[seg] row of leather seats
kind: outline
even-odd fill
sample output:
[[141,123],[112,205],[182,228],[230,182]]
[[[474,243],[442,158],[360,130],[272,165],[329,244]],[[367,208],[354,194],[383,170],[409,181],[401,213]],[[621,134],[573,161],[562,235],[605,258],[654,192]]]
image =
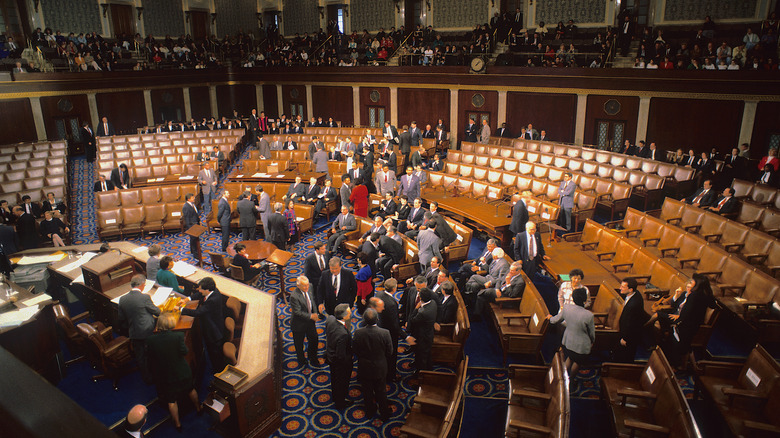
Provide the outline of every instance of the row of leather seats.
[[7,153],[0,155],[0,163],[8,163],[9,165],[15,162],[22,162],[35,159],[50,159],[55,158],[66,159],[67,155],[67,149],[52,149],[50,150],[36,150],[28,152],[23,152]]
[[54,141],[32,142],[0,145],[0,150],[3,150],[2,155],[5,155],[20,152],[45,151],[60,150],[67,150],[67,146],[66,141],[63,140],[59,141]]
[[[124,159],[110,160],[108,159],[100,160],[96,169],[99,174],[107,175],[113,169],[122,164],[126,164],[132,176],[137,177],[162,176],[176,174],[197,175],[200,170],[202,163],[195,160],[195,154],[189,154],[187,155],[177,156],[153,157],[128,160]],[[143,175],[134,175],[134,169],[153,168],[148,172],[142,171]]]
[[[107,151],[99,151],[97,155],[98,159],[102,160],[117,159],[134,159],[156,157],[169,157],[179,155],[194,155],[200,153],[204,148],[208,154],[212,152],[213,146],[170,146],[148,147],[141,147],[136,149]],[[229,153],[235,143],[221,143],[214,146],[218,146],[223,153]]]
[[732,218],[736,221],[752,228],[758,229],[776,238],[780,236],[780,211],[772,207],[761,206],[748,201],[743,201],[740,205],[740,210],[735,214],[724,215],[724,217],[728,217]]
[[749,201],[759,206],[771,208],[780,212],[780,190],[770,186],[753,182],[741,180],[735,178],[731,186],[734,191],[734,196],[743,201]]
[[[697,234],[707,241],[715,243],[728,252],[737,254],[746,261],[759,267],[772,276],[776,276],[780,268],[780,244],[775,236],[759,228],[751,228],[737,221],[733,221],[713,213],[688,205],[676,200],[667,198],[660,213],[660,222],[672,225],[676,228]],[[776,231],[780,223],[780,214],[778,214],[772,223],[767,222],[761,224],[772,227],[771,231]],[[675,246],[670,239],[668,242],[661,242],[658,246]],[[623,223],[629,223],[628,214]],[[645,221],[641,226],[651,226]],[[641,224],[632,224],[632,228]],[[643,230],[643,233],[651,231]]]
[[185,202],[185,198],[186,194],[191,193],[197,195],[198,191],[197,184],[185,184],[156,187],[149,187],[138,189],[130,189],[100,192],[95,193],[98,210],[110,209],[121,206],[126,207],[134,207],[138,205],[153,205],[160,202],[164,203]]
[[231,147],[240,141],[242,137],[221,137],[198,139],[134,143],[104,144],[97,147],[98,154],[110,154],[114,153],[123,154],[129,154],[129,156],[138,157],[157,155],[164,155],[174,153],[198,153],[205,149],[207,152],[211,152],[214,146],[218,146],[222,152],[226,153],[233,148]]
[[555,355],[549,367],[542,367],[530,365],[509,365],[509,397],[505,433],[507,437],[517,437],[529,435],[562,438],[569,437],[570,419],[570,407],[569,376],[564,363],[563,353],[559,350]]
[[700,432],[689,406],[670,365],[660,348],[656,348],[652,353],[646,365],[607,363],[602,364],[600,383],[603,399],[607,402],[612,413],[614,436],[619,437],[650,436],[668,436],[689,438],[700,437]]
[[67,151],[65,142],[52,142],[28,143],[3,146],[3,150],[14,151],[0,156],[0,196],[12,205],[21,203],[22,197],[29,196],[34,203],[46,198],[46,193],[53,192],[58,199],[66,199],[69,192],[67,173]]
[[[538,361],[541,357],[540,349],[549,325],[546,317],[549,313],[547,306],[537,289],[524,272],[520,272],[526,285],[521,298],[498,297],[490,306],[493,322],[500,339],[505,363],[508,354],[515,354],[526,355]],[[514,261],[506,254],[505,258],[510,264]]]
[[290,161],[284,160],[253,160],[243,160],[239,166],[239,174],[250,175],[257,173],[269,173],[273,174],[282,173],[291,168]]
[[694,398],[703,395],[717,408],[734,437],[766,436],[780,436],[780,418],[777,414],[780,407],[780,365],[761,345],[756,345],[744,362],[740,363],[729,362],[699,361],[702,371],[695,376]]
[[343,141],[348,135],[356,145],[362,137],[366,135],[366,131],[369,130],[371,135],[378,139],[382,137],[382,130],[378,128],[304,128],[304,134],[268,134],[264,136],[270,143],[274,136],[278,136],[281,141],[286,141],[289,136],[292,140],[299,144],[304,143],[307,145],[311,142],[311,137],[316,135],[320,141],[327,143],[335,143],[340,136]]
[[97,211],[97,228],[99,239],[106,239],[112,237],[124,238],[131,235],[142,235],[153,232],[165,233],[165,231],[184,232],[183,223],[181,219],[182,211],[185,202],[159,202],[155,204],[138,205],[130,207],[125,206],[101,209]]
[[[0,170],[4,175],[6,172],[23,171],[32,168],[48,168],[47,173],[53,175],[65,174],[67,159],[64,155],[60,157],[38,158],[32,158],[25,160],[21,160],[4,163],[0,163]],[[6,180],[12,180],[15,178],[10,178]]]
[[153,141],[170,141],[182,139],[195,139],[210,138],[233,137],[241,137],[245,134],[243,129],[233,129],[231,130],[213,130],[176,132],[132,135],[119,135],[100,137],[97,138],[97,145],[113,144],[135,143]]
[[463,413],[463,403],[465,383],[468,365],[468,356],[458,366],[454,374],[448,373],[425,371],[419,371],[420,384],[413,400],[412,408],[400,430],[401,434],[410,437],[446,437],[459,428],[459,421]]

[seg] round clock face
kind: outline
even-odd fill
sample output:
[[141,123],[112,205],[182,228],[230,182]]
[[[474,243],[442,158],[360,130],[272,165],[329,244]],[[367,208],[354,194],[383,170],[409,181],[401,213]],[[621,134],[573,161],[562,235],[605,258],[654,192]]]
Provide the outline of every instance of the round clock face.
[[473,70],[477,71],[481,70],[484,66],[484,61],[480,58],[473,58],[471,62],[471,66]]
[[485,103],[485,99],[483,95],[478,93],[473,95],[472,100],[472,105],[477,108],[478,108],[482,107]]
[[618,101],[614,99],[610,99],[605,103],[604,108],[605,113],[609,115],[615,115],[619,113],[621,109],[621,105]]
[[377,90],[372,90],[369,97],[371,101],[376,103],[377,102],[380,100],[381,96],[379,91]]

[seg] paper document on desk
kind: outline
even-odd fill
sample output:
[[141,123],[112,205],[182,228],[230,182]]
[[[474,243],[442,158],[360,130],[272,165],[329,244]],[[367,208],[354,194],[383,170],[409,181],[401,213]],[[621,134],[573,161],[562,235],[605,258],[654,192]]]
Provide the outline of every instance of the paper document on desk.
[[280,174],[276,175],[276,178],[283,178],[286,176],[283,174]]
[[79,276],[74,279],[71,283],[72,284],[85,284],[85,282],[83,274],[80,274]]
[[179,180],[190,180],[195,178],[195,176],[181,176],[180,175]]
[[59,272],[64,273],[69,272],[79,267],[90,260],[98,254],[91,252],[86,252],[77,260],[73,262],[61,267],[56,270]]
[[27,307],[22,309],[6,313],[0,314],[0,328],[6,328],[19,326],[23,323],[28,320],[38,312],[38,307]]
[[186,277],[196,272],[196,268],[188,263],[180,261],[176,261],[172,267],[171,271],[178,276],[182,277]]
[[134,253],[141,253],[149,249],[148,248],[147,246],[141,246],[131,251]]
[[148,294],[154,286],[156,282],[153,280],[149,280],[147,279],[145,283],[143,290],[142,288],[142,293]]
[[43,263],[50,263],[58,261],[63,259],[67,255],[64,253],[60,253],[62,254],[57,254],[41,256],[24,256],[19,260],[18,265],[29,265]]
[[125,295],[130,292],[128,289],[128,291],[113,299],[110,301],[118,305],[119,304],[119,300]]
[[40,303],[49,300],[51,300],[51,296],[45,293],[43,293],[33,298],[31,298],[21,302],[25,307],[31,307],[36,306]]
[[151,297],[154,305],[158,307],[165,303],[165,302],[172,292],[172,288],[168,287],[159,287]]

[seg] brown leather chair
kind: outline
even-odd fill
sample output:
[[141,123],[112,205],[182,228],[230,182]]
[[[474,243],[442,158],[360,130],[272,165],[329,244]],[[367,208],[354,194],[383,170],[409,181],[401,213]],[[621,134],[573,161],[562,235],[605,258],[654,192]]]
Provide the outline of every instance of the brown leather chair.
[[758,227],[758,229],[766,233],[776,237],[780,237],[780,211],[776,211],[771,209],[766,209],[761,219],[761,223]]
[[136,206],[141,203],[141,199],[140,194],[138,189],[127,189],[125,190],[120,190],[119,193],[121,205],[124,207],[132,207]]
[[122,235],[125,236],[136,234],[142,234],[142,232],[144,221],[144,206],[139,205],[132,207],[121,207],[122,217]]
[[552,165],[556,168],[563,170],[563,169],[567,169],[569,165],[570,158],[564,155],[555,155]]
[[404,253],[404,259],[395,267],[391,271],[391,275],[401,284],[410,278],[412,278],[420,272],[419,257],[419,250],[417,242],[404,236],[402,236]]
[[403,435],[411,437],[447,437],[452,429],[457,426],[465,382],[468,357],[460,363],[455,374],[442,372],[420,371],[420,384],[417,394],[414,399],[414,404],[400,431]]
[[237,365],[237,357],[238,351],[236,346],[231,342],[225,342],[223,345],[223,354],[228,364],[233,365]]
[[[120,206],[119,192],[115,191],[95,192],[97,203],[98,210],[109,209]],[[4,189],[8,189],[5,186]]]
[[475,181],[485,181],[487,178],[488,168],[484,167],[475,166],[473,172],[471,179]]
[[465,304],[460,297],[460,293],[456,293],[449,299],[456,299],[458,302],[458,308],[455,322],[450,324],[440,324],[440,330],[435,333],[431,353],[432,361],[436,363],[444,363],[452,366],[456,366],[463,360],[465,343],[470,334],[470,323]]
[[731,187],[734,192],[733,197],[740,199],[748,199],[751,195],[751,193],[756,185],[755,183],[735,178],[732,182]]
[[534,178],[538,179],[543,180],[547,179],[549,168],[548,166],[541,164],[537,164],[533,166],[533,168],[532,173],[531,173]]
[[656,174],[659,163],[659,162],[653,160],[645,159],[646,160],[642,160],[641,167],[640,166],[641,171],[646,173],[647,174]]
[[174,185],[172,186],[164,186],[160,187],[161,198],[161,202],[166,203],[177,202],[180,197],[179,185]]
[[612,177],[615,167],[608,164],[600,164],[597,169],[596,174],[599,178],[612,179]]
[[753,202],[759,205],[770,206],[774,205],[777,195],[778,189],[771,186],[756,183],[751,191],[748,199]]
[[262,274],[262,271],[260,272],[252,278],[246,278],[243,268],[240,267],[231,263],[229,266],[231,278],[235,280],[251,286],[255,284]]
[[600,383],[602,398],[610,405],[626,404],[629,400],[635,405],[646,408],[652,405],[663,384],[673,376],[673,370],[660,349],[656,348],[651,354],[645,365],[633,364],[623,364],[607,362],[602,364]]
[[657,163],[656,173],[661,177],[666,178],[673,176],[675,170],[677,166],[673,164],[667,163]]
[[178,230],[183,233],[183,224],[181,214],[184,202],[170,202],[166,204],[166,217],[163,223],[163,231],[171,231]]
[[121,371],[133,371],[125,369],[132,359],[130,344],[130,339],[124,336],[120,336],[114,339],[107,341],[103,334],[97,329],[91,325],[86,323],[81,323],[76,326],[79,331],[88,341],[88,358],[92,361],[92,365],[100,368],[103,373],[92,377],[93,381],[97,381],[98,379],[107,378],[112,380],[114,391],[118,390],[118,381],[121,376]]
[[232,343],[235,338],[235,330],[236,326],[235,321],[233,318],[229,316],[225,318],[224,324],[226,333],[226,340]]
[[571,171],[574,172],[581,172],[581,171],[583,167],[583,160],[576,158],[570,158],[568,164],[567,168]]
[[143,216],[144,216],[142,228],[142,233],[147,234],[151,232],[164,232],[163,225],[167,215],[166,204],[160,203],[148,204],[143,205]]
[[[719,302],[736,314],[747,318],[750,312],[756,312],[763,315],[768,314],[771,306],[774,302],[775,298],[780,291],[780,284],[777,280],[761,271],[750,271],[745,281],[744,286],[740,285],[729,287],[721,286],[720,290],[725,294],[718,298]],[[726,291],[730,295],[725,295]]]
[[[612,157],[612,154],[606,151],[602,151],[600,150],[595,152],[595,161],[601,164],[609,163]],[[619,164],[614,164],[617,165],[623,165],[623,161]],[[616,158],[618,158],[617,155]]]
[[120,208],[116,207],[111,209],[97,211],[97,216],[98,234],[101,239],[122,235],[121,229],[122,225],[122,216]]
[[226,273],[232,261],[232,258],[224,255],[220,253],[209,251],[208,254],[209,254],[212,266],[220,272],[222,273]]
[[[719,270],[707,264],[700,264],[705,271],[702,273],[709,275],[714,295],[717,297],[725,296],[727,291],[731,295],[741,295],[746,287],[746,283],[748,278],[755,268],[745,262],[736,256],[729,256]],[[702,255],[707,253],[706,248]]]
[[602,283],[590,310],[594,313],[595,339],[592,351],[597,351],[612,350],[620,340],[619,323],[620,318],[624,305],[624,301],[618,292],[611,288],[606,283]]
[[751,230],[751,228],[736,222],[729,220],[724,223],[722,233],[716,241],[718,245],[722,246],[725,249],[730,252],[738,252],[746,246],[746,240]]
[[[86,358],[85,355],[87,351],[87,340],[77,328],[75,324],[89,317],[89,312],[84,312],[71,318],[67,309],[63,304],[54,304],[53,310],[57,324],[62,331],[66,343],[73,358],[65,363],[66,366]],[[102,322],[95,322],[90,324],[105,338],[107,342],[110,342],[112,334],[112,327],[105,327]]]
[[[522,402],[510,401],[507,409],[506,436],[528,436],[568,437],[569,397],[566,382],[559,381],[557,385],[550,388],[545,408],[541,410],[531,407],[523,406]],[[521,395],[520,399],[533,398],[538,398],[538,395],[525,393]]]
[[739,214],[735,219],[738,222],[750,227],[756,228],[760,225],[762,217],[767,209],[765,207],[757,205],[751,202],[742,202]]

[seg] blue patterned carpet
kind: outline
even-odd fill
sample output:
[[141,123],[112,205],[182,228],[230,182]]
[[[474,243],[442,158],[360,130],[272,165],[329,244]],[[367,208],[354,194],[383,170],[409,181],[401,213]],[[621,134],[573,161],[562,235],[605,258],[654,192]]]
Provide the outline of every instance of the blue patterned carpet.
[[[328,366],[318,368],[298,367],[289,326],[290,312],[281,300],[276,304],[283,337],[283,364],[282,425],[273,437],[370,437],[399,436],[401,427],[412,403],[415,392],[409,385],[412,357],[401,352],[406,346],[403,340],[399,343],[399,356],[397,368],[401,381],[387,385],[393,414],[389,422],[384,423],[377,418],[366,418],[359,386],[354,378],[348,394],[355,403],[343,412],[334,409],[330,399]],[[460,432],[463,437],[503,437],[508,395],[508,376],[495,330],[484,322],[475,322],[465,350],[471,359],[465,391],[465,413]],[[182,436],[176,432],[168,418],[167,409],[157,401],[154,387],[145,385],[137,372],[121,380],[119,392],[111,391],[108,381],[93,383],[90,379],[92,371],[86,364],[77,364],[67,369],[69,374],[57,386],[106,425],[111,426],[122,420],[128,409],[137,402],[150,405],[148,427],[152,428],[151,437]],[[606,405],[599,401],[599,365],[580,369],[578,387],[573,394],[572,437],[604,437],[611,433],[610,417]],[[73,244],[94,243],[98,241],[95,225],[95,199],[92,191],[94,170],[81,156],[70,162]],[[127,240],[140,245],[160,244],[164,253],[190,263],[196,262],[189,254],[189,241],[182,233],[131,238]],[[286,269],[286,287],[294,286],[295,277],[302,274],[303,259],[313,250],[313,243],[325,239],[324,231],[302,237],[291,249],[295,256]],[[181,408],[185,437],[219,437],[208,417],[197,417],[185,402]],[[553,310],[557,309],[556,290],[551,280],[537,276],[533,281]],[[216,232],[201,237],[204,251],[220,252],[220,237]],[[278,277],[260,279],[258,288],[278,293],[280,286]],[[548,362],[558,345],[555,336],[548,336],[542,352]],[[318,323],[320,357],[324,357],[324,322]],[[201,399],[205,396],[210,376],[204,375],[200,379],[199,392]],[[472,242],[471,255],[481,253],[485,241],[476,238]],[[693,387],[691,378],[682,378],[680,383],[689,398]],[[346,268],[356,269],[355,257],[346,257]],[[524,358],[510,358],[510,363],[530,363]],[[321,229],[327,225],[323,218],[314,228]],[[234,233],[230,243],[238,242],[241,238]],[[357,316],[353,321],[354,329],[361,325]],[[439,371],[453,371],[438,366]],[[207,263],[203,269],[213,270]]]

